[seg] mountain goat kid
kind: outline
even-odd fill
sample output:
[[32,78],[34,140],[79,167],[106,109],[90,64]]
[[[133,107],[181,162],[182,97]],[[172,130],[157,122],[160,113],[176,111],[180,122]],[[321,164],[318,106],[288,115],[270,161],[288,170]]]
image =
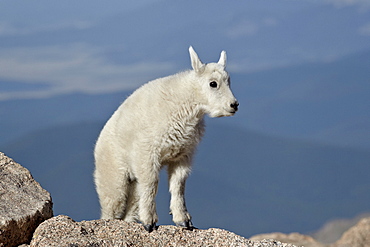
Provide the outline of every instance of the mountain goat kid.
[[140,221],[149,233],[157,228],[156,224],[158,220],[155,201],[159,178],[159,172],[162,167],[167,166],[169,181],[169,190],[171,194],[170,208],[175,224],[188,229],[193,229],[191,217],[186,208],[184,195],[185,187],[185,182],[190,172],[193,154],[204,132],[204,115],[207,114],[211,117],[233,116],[238,109],[238,103],[230,89],[230,81],[229,74],[225,71],[226,59],[226,52],[222,51],[218,63],[203,64],[191,46],[189,50],[193,70],[190,70],[148,82],[139,88],[122,103],[105,125],[96,143],[94,154],[95,158],[95,170],[94,175],[96,187],[100,202],[102,219],[122,219],[126,221]]

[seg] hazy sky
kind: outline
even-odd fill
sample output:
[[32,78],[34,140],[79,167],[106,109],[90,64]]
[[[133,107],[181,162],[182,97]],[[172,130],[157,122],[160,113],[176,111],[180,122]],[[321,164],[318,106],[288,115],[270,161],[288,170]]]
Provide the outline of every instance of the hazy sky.
[[[221,49],[227,49],[229,60],[228,67],[231,72],[249,72],[309,61],[332,60],[348,53],[370,48],[370,3],[366,0],[332,0],[320,1],[316,0],[238,1],[216,1],[199,3],[195,1],[184,2],[151,0],[136,2],[118,0],[106,2],[86,0],[80,1],[57,1],[42,0],[38,1],[0,1],[0,100],[39,97],[79,91],[90,93],[112,92],[118,90],[132,89],[148,80],[167,75],[190,67],[187,51],[189,45],[193,44],[204,62],[217,61]],[[334,23],[343,13],[343,23]],[[348,9],[352,10],[352,15],[348,15]],[[312,12],[316,14],[310,19]],[[323,17],[327,13],[331,16]]]

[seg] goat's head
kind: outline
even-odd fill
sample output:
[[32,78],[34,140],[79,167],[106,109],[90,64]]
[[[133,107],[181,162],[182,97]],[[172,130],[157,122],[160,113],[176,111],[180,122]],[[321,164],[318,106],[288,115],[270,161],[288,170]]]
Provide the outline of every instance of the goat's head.
[[191,63],[197,77],[200,87],[200,92],[203,99],[202,100],[204,111],[211,117],[216,117],[231,116],[235,114],[238,109],[239,104],[232,92],[230,88],[230,78],[228,73],[225,69],[226,65],[226,52],[222,50],[219,61],[216,63],[203,64],[194,50],[190,45],[189,51],[191,60]]

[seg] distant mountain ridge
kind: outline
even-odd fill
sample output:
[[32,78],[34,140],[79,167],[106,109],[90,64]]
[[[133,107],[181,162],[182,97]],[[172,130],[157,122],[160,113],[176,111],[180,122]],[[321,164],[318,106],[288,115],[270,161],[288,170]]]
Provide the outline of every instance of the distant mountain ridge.
[[21,137],[26,134],[42,129],[55,126],[67,124],[73,124],[83,122],[106,121],[119,105],[131,92],[124,91],[116,93],[99,95],[90,95],[81,93],[77,93],[66,95],[62,95],[49,98],[15,100],[11,100],[0,102],[0,115],[7,116],[0,121],[0,145]]

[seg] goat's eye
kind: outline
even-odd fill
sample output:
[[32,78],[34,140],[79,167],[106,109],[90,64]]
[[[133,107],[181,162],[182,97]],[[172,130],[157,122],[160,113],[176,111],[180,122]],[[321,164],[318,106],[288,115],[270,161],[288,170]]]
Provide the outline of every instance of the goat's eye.
[[212,81],[211,83],[210,81],[210,87],[215,88],[217,87],[217,82],[216,81]]

